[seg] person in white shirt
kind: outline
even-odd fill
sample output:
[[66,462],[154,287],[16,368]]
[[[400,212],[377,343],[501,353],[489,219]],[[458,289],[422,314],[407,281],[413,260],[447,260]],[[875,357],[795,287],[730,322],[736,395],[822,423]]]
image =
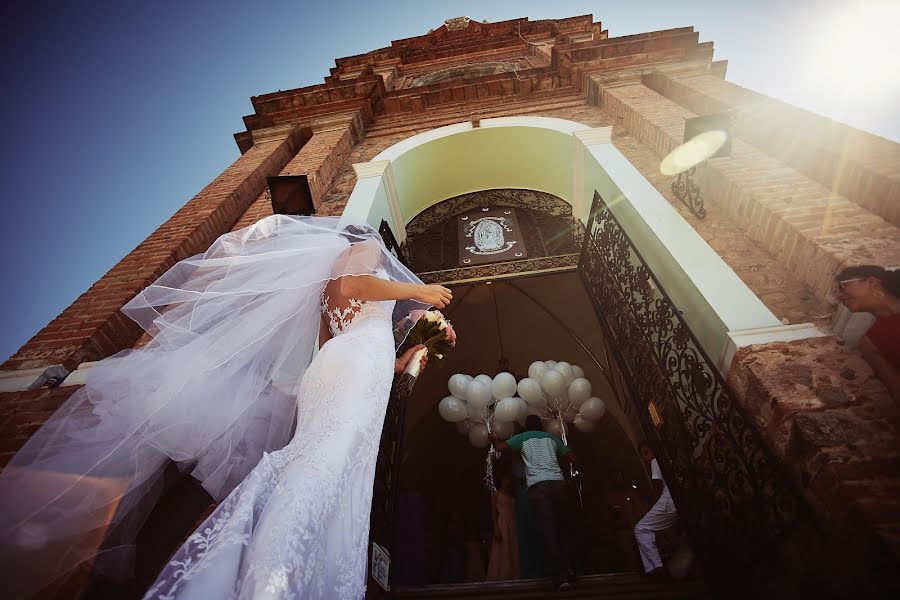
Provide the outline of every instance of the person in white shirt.
[[661,472],[658,462],[653,451],[645,441],[639,445],[639,452],[644,463],[649,466],[654,497],[652,507],[636,525],[634,530],[645,572],[651,576],[659,576],[664,574],[662,563],[656,543],[655,533],[673,526],[677,521],[677,511]]

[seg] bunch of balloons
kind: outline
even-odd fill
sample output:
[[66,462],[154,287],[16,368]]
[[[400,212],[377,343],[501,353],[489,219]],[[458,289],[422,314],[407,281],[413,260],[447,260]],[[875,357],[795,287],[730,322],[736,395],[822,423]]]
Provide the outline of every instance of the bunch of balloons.
[[485,449],[490,443],[488,435],[492,431],[499,439],[506,439],[514,433],[516,421],[523,425],[528,415],[533,414],[540,416],[545,430],[562,438],[566,438],[566,424],[571,424],[581,431],[588,432],[595,430],[597,421],[605,415],[606,407],[602,399],[591,396],[592,386],[581,368],[563,361],[535,361],[529,367],[527,377],[518,382],[511,373],[503,372],[492,378],[484,374],[474,377],[464,374],[453,374],[447,383],[451,394],[440,401],[438,408],[441,417],[446,421],[455,423],[459,432],[467,436],[472,446]]

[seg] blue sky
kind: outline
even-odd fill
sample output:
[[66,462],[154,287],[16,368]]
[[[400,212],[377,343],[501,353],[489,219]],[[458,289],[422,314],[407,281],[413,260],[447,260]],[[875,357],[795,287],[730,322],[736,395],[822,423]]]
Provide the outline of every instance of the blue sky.
[[319,83],[337,58],[387,46],[392,39],[421,35],[455,15],[497,21],[525,16],[536,19],[592,14],[614,36],[689,25],[699,30],[701,41],[715,41],[717,59],[729,59],[729,80],[889,138],[900,141],[900,79],[895,68],[899,57],[888,27],[896,23],[898,2],[835,0],[682,1],[610,2],[499,0],[440,2],[385,0],[374,2],[88,2],[43,2],[39,0],[1,9],[3,150],[0,192],[7,221],[0,245],[3,258],[0,300],[0,360],[10,355],[239,156],[231,134],[243,129],[240,117],[251,112],[250,96]]

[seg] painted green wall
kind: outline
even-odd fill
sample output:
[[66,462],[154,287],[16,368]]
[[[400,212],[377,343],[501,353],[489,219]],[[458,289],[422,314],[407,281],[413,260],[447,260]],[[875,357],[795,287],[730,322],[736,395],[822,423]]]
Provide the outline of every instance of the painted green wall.
[[553,130],[530,127],[505,127],[501,128],[480,128],[454,134],[428,142],[400,156],[392,163],[395,182],[404,216],[407,222],[423,210],[443,200],[463,194],[486,189],[509,188],[531,189],[550,193],[567,200],[571,199],[573,174],[572,157],[572,137]]

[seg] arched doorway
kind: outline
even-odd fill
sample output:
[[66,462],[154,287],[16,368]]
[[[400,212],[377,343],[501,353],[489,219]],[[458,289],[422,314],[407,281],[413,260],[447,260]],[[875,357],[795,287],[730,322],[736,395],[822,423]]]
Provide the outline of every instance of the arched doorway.
[[[693,540],[716,576],[729,577],[738,561],[750,560],[795,520],[798,502],[759,437],[729,393],[723,379],[734,347],[732,335],[777,327],[777,320],[621,154],[609,142],[609,132],[551,118],[485,120],[479,131],[462,124],[414,136],[385,151],[372,162],[356,166],[359,179],[344,214],[390,227],[406,258],[419,233],[413,221],[445,200],[487,190],[528,189],[554,196],[570,206],[573,231],[585,231],[578,255],[543,256],[557,261],[546,268],[523,268],[525,260],[421,273],[427,280],[482,290],[489,285],[514,289],[514,278],[568,276],[577,283],[583,307],[572,311],[593,321],[623,378],[618,397],[626,417],[625,438],[648,437],[659,451],[663,469]],[[403,464],[404,430],[409,436],[411,423],[427,423],[435,417],[413,415],[420,405],[395,399],[385,426],[381,469],[373,509],[373,540],[389,540],[404,467],[421,478],[428,461]],[[442,432],[439,437],[452,445],[453,435]],[[437,394],[424,388],[415,397]],[[535,355],[533,348],[530,360],[550,357]],[[379,531],[379,518],[388,524]]]

